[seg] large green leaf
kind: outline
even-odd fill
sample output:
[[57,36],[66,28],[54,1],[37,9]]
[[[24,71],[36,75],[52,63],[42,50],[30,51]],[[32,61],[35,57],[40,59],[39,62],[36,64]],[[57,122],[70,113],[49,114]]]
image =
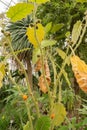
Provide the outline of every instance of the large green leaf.
[[50,46],[55,45],[57,41],[55,40],[44,40],[41,42],[41,46],[42,48]]
[[35,2],[39,4],[44,3],[48,1],[51,1],[49,0],[28,0],[31,2]]
[[35,130],[49,130],[50,129],[51,121],[49,117],[47,116],[41,116],[37,121],[36,123]]
[[55,115],[53,119],[52,118],[52,122],[54,126],[58,126],[62,123],[63,123],[64,120],[66,116],[66,111],[64,105],[61,103],[55,103],[53,109],[51,113]]
[[34,7],[33,4],[29,3],[19,3],[14,6],[11,6],[7,12],[8,13],[6,13],[8,18],[10,18],[12,22],[15,22],[22,19],[23,18],[24,18],[31,13]]
[[77,44],[75,43],[77,42],[79,37],[81,33],[82,27],[82,22],[80,20],[76,22],[76,25],[75,23],[72,31],[72,40],[73,44]]

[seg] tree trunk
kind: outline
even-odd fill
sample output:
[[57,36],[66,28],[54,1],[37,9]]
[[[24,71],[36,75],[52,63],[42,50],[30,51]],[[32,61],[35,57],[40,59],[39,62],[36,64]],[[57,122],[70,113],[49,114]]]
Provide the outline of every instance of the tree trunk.
[[31,60],[28,56],[28,58],[26,58],[27,70],[28,78],[31,89],[33,88],[32,75],[32,67]]

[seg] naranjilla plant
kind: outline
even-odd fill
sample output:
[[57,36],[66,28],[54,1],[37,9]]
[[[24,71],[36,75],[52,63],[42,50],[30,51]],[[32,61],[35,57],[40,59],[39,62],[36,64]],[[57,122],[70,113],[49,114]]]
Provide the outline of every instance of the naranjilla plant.
[[[37,10],[40,5],[47,2],[50,2],[50,0],[31,0],[26,3],[19,3],[14,6],[10,7],[7,12],[7,16],[12,23],[8,23],[11,24],[7,27],[9,31],[10,32],[4,31],[6,30],[2,31],[6,39],[7,45],[8,46],[4,46],[4,48],[7,53],[3,61],[3,63],[0,63],[0,73],[1,77],[0,82],[1,84],[5,74],[9,77],[8,81],[12,82],[13,88],[13,90],[11,87],[11,91],[14,90],[12,94],[7,98],[10,102],[11,100],[14,105],[16,105],[16,110],[18,107],[22,108],[21,113],[23,109],[24,109],[27,116],[25,120],[27,120],[26,122],[24,121],[22,116],[20,116],[21,125],[23,130],[62,130],[67,129],[72,130],[70,129],[76,130],[75,126],[74,125],[73,127],[72,118],[70,122],[67,118],[67,114],[69,116],[68,110],[66,106],[64,106],[68,100],[71,101],[67,98],[65,102],[64,104],[64,97],[62,98],[63,89],[67,90],[63,86],[64,81],[65,81],[68,88],[72,93],[74,92],[69,79],[68,76],[69,76],[66,70],[66,66],[70,67],[71,64],[72,66],[72,70],[78,83],[80,87],[86,94],[87,90],[86,82],[87,80],[87,67],[86,63],[82,61],[79,57],[75,55],[75,52],[81,43],[86,31],[87,27],[87,10],[84,15],[83,21],[78,21],[74,24],[73,29],[71,34],[69,33],[68,32],[66,36],[67,40],[67,47],[65,44],[65,51],[64,51],[57,46],[56,46],[58,41],[54,40],[53,37],[48,37],[49,30],[53,29],[52,28],[51,23],[50,23],[44,27],[42,24],[41,20],[36,17]],[[9,69],[9,65],[6,65],[7,59],[8,59],[12,57],[15,61],[19,70],[18,71],[23,74],[23,78],[18,82],[17,83],[16,76],[14,77]],[[22,34],[21,27],[19,33],[18,31],[18,27],[22,26],[23,25],[26,30]],[[27,15],[28,15],[29,19],[29,24],[27,19],[27,25],[22,24],[25,20],[24,20]],[[56,61],[56,57],[60,57],[62,62],[60,66]],[[70,96],[73,103],[69,104],[72,105],[70,110],[73,109],[74,99],[71,94]],[[32,80],[35,80],[34,76],[36,76],[37,83],[34,87],[34,81]],[[17,32],[20,37],[18,37],[16,33],[12,31],[12,27]],[[13,45],[14,41],[17,43],[16,49]],[[21,47],[20,46],[21,45],[23,39],[23,44],[27,44]],[[6,66],[7,73],[5,73],[5,64]],[[60,24],[60,25],[62,29],[63,24]],[[17,29],[17,31],[15,27],[13,26],[16,25]],[[24,41],[24,38],[26,39],[28,40]],[[69,123],[68,128],[67,127],[67,123],[68,125]],[[1,85],[0,85],[1,88],[3,86]],[[23,37],[20,36],[22,35]]]

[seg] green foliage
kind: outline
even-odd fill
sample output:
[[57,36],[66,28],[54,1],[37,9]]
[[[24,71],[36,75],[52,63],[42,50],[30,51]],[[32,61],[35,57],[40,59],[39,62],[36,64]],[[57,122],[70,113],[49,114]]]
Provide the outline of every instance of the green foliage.
[[62,95],[63,93],[62,98],[63,96],[63,101],[68,111],[72,110],[74,108],[75,100],[75,95],[72,90],[65,89],[67,90],[63,91]]
[[47,116],[41,116],[37,121],[36,123],[35,130],[49,130],[50,129],[51,121],[49,117]]
[[14,6],[10,7],[8,11],[7,12],[7,17],[11,19],[12,22],[15,22],[24,18],[31,13],[34,7],[33,8],[33,4],[27,3],[19,3]]

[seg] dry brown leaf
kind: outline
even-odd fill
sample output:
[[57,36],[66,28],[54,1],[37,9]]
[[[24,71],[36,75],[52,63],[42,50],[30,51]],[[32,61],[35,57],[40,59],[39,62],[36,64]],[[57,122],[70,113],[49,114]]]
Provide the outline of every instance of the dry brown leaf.
[[[48,85],[49,86],[51,82],[50,73],[50,72],[47,60],[45,60],[44,64],[44,68],[46,81]],[[40,90],[44,93],[46,93],[48,90],[46,85],[45,80],[43,75],[42,74],[39,78],[39,83],[38,84],[40,88]],[[41,70],[42,68],[42,63],[41,58],[39,58],[36,64],[35,70],[36,72]]]
[[39,78],[39,83],[38,84],[40,88],[41,91],[45,93],[48,91],[46,86],[45,83],[43,75],[42,74]]
[[77,56],[72,56],[70,60],[71,60],[72,68],[73,71],[78,84],[79,84],[79,86],[83,91],[87,93],[87,66],[83,60],[82,60]]
[[35,70],[36,72],[40,71],[40,70],[42,67],[42,62],[40,57],[36,63]]

